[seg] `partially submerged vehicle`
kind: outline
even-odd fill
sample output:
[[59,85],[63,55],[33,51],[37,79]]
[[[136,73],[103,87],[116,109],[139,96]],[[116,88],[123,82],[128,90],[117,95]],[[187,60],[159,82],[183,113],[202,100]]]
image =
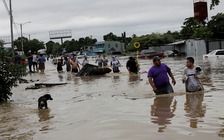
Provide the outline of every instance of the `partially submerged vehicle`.
[[164,52],[164,56],[167,57],[172,57],[180,55],[180,53],[176,50],[168,50]]
[[164,53],[162,52],[158,52],[160,53],[153,51],[155,50],[149,49],[145,50],[143,50],[141,51],[139,56],[137,57],[139,58],[146,59],[150,59],[154,57],[155,56],[164,57]]
[[210,61],[223,59],[224,61],[224,49],[216,49],[218,50],[213,50],[213,51],[207,54],[203,55],[203,60],[207,59],[210,60]]
[[224,64],[224,49],[216,49],[218,50],[213,50],[213,51],[207,54],[203,55],[203,59],[204,63],[210,63],[212,65],[223,66]]

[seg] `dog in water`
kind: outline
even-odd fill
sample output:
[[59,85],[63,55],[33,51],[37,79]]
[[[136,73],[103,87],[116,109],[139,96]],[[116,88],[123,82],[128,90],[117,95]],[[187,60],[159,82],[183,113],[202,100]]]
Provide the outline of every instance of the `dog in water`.
[[42,108],[48,109],[47,100],[53,100],[53,99],[50,94],[46,94],[43,96],[39,97],[38,102],[38,109],[44,109]]

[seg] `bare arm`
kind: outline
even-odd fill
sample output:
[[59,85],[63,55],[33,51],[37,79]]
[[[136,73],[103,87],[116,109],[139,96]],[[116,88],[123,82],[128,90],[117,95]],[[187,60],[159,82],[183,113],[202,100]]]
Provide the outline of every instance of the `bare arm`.
[[175,79],[171,71],[168,72],[168,73],[172,80],[173,85],[177,84],[176,83]]
[[148,80],[150,84],[153,89],[154,92],[157,93],[157,88],[156,88],[152,79],[152,77],[148,77]]

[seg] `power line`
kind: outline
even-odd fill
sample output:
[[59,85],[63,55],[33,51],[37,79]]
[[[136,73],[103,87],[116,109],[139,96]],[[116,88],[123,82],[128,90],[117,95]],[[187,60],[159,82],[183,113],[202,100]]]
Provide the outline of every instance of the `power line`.
[[2,0],[8,14],[10,17],[10,11],[5,0]]

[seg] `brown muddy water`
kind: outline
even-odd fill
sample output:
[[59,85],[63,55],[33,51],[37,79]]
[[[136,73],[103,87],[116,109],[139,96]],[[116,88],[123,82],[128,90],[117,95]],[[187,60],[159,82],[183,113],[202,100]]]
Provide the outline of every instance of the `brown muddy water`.
[[[161,61],[165,63],[171,68],[175,76],[177,83],[174,87],[175,93],[170,95],[165,96],[155,97],[147,79],[147,73],[144,73],[152,64],[151,60],[139,60],[141,67],[141,74],[137,75],[129,75],[125,67],[127,59],[119,58],[122,64],[121,73],[117,74],[112,73],[102,76],[75,77],[74,75],[65,73],[58,74],[54,65],[49,60],[46,64],[46,69],[45,74],[36,74],[27,75],[26,79],[30,81],[28,84],[21,84],[17,87],[13,89],[13,95],[10,101],[0,105],[0,140],[68,140],[72,139],[81,140],[142,140],[157,139],[190,140],[194,139],[213,140],[223,139],[224,135],[224,71],[222,63],[211,67],[211,71],[207,71],[206,75],[212,80],[204,80],[203,85],[204,83],[205,93],[196,93],[186,94],[184,87],[181,81],[182,73],[185,63],[185,58],[166,58]],[[42,88],[34,90],[25,90],[25,88],[37,82],[67,82],[68,84],[64,85]],[[54,101],[48,101],[49,110],[37,110],[37,98],[47,93],[52,95]],[[197,61],[202,65],[202,61]],[[202,67],[207,70],[207,66]]]

